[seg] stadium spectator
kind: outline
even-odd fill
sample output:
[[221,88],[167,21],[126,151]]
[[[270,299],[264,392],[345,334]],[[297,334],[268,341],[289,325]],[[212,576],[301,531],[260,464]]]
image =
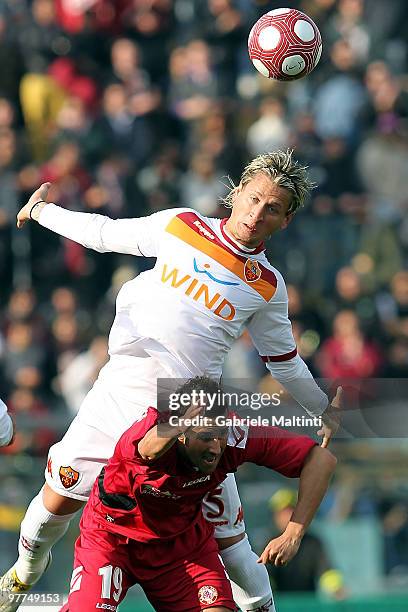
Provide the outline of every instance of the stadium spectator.
[[119,156],[126,154],[132,163],[137,167],[146,161],[153,148],[152,136],[150,128],[145,118],[136,114],[131,107],[124,85],[119,83],[107,85],[103,93],[102,114],[95,120],[90,137],[98,142],[98,150],[102,160],[108,151]]
[[122,16],[122,23],[126,34],[131,38],[136,38],[141,49],[145,62],[146,68],[151,76],[154,83],[159,82],[165,74],[166,66],[163,60],[163,49],[167,47],[168,43],[171,38],[174,24],[174,3],[170,0],[129,0],[128,5]]
[[[155,212],[163,209],[170,208],[181,201],[180,197],[180,187],[184,175],[180,170],[178,166],[177,151],[175,152],[170,148],[162,150],[161,154],[156,156],[150,163],[137,174],[137,183],[140,190],[144,195],[147,200],[148,205],[147,209]],[[133,210],[136,210],[140,203],[136,202]]]
[[158,89],[152,87],[148,73],[142,69],[139,49],[134,41],[124,38],[120,38],[115,40],[111,48],[111,72],[107,77],[109,81],[118,82],[123,85],[129,98],[132,111],[136,116],[142,116],[150,113],[156,109],[160,102],[160,93]]
[[400,270],[393,278],[391,282],[391,292],[382,294],[377,301],[379,310],[379,314],[386,332],[391,338],[396,339],[408,338],[408,271]]
[[235,80],[240,67],[243,48],[242,42],[245,38],[244,19],[242,14],[232,0],[211,0],[200,7],[200,30],[203,37],[210,46],[214,59],[216,72],[220,81],[220,94],[226,95],[235,90]]
[[338,199],[338,208],[343,214],[341,226],[342,243],[340,248],[341,256],[339,262],[351,263],[356,272],[360,275],[365,291],[373,293],[388,285],[393,276],[403,266],[403,253],[395,225],[389,221],[377,217],[372,201],[364,194],[343,193]]
[[209,47],[203,40],[195,39],[190,42],[183,48],[176,48],[173,52],[170,59],[169,101],[172,108],[177,117],[188,124],[193,121],[202,117],[208,112],[217,96],[218,90],[218,79],[211,62],[211,51]]
[[[233,129],[233,117],[219,104],[214,104],[204,116],[195,125],[186,144],[187,154],[188,159],[198,148],[204,153],[213,158],[216,167],[219,172],[225,172],[231,175],[234,179],[238,179],[239,177],[246,151],[242,143],[237,139]],[[219,216],[223,216],[222,211]]]
[[389,578],[391,583],[393,578],[396,582],[408,572],[408,511],[407,503],[405,497],[401,497],[396,495],[388,495],[381,500],[380,507],[380,513],[382,521],[384,544],[384,551],[385,571]]
[[66,96],[75,97],[80,99],[90,112],[94,111],[97,98],[97,86],[95,80],[80,73],[73,59],[67,58],[58,58],[51,63],[48,70],[48,73],[56,84],[59,86]]
[[225,196],[227,190],[222,181],[222,173],[217,172],[215,166],[214,161],[208,154],[198,151],[192,157],[189,169],[182,179],[181,184],[181,204],[184,206],[191,205],[194,209],[207,216],[210,216],[215,214],[219,206],[220,199]]
[[60,360],[61,368],[59,374],[59,382],[66,405],[72,414],[76,414],[86,395],[91,388],[97,378],[99,372],[107,360],[107,342],[105,337],[97,336],[92,340],[89,349],[67,359],[67,363],[63,363],[63,359]]
[[66,141],[74,142],[80,147],[82,159],[88,168],[93,168],[94,159],[100,155],[99,146],[99,142],[94,143],[91,132],[92,120],[82,99],[75,96],[69,96],[64,101],[56,117],[54,129],[50,140],[53,151]]
[[[19,90],[20,81],[23,76],[25,70],[25,66],[21,47],[18,43],[10,17],[4,9],[0,11],[0,62],[3,67],[0,76],[0,96],[5,97],[16,110],[17,108],[19,116],[20,105]],[[20,115],[17,122],[22,121]]]
[[322,376],[334,380],[340,379],[376,377],[380,374],[383,361],[378,347],[364,338],[357,315],[352,310],[342,310],[335,317],[333,321],[333,335],[324,341],[316,358],[316,363]]
[[350,44],[344,39],[338,39],[329,50],[333,67],[333,73],[328,75],[327,80],[318,86],[313,101],[313,110],[317,133],[322,139],[333,138],[340,138],[352,143],[358,134],[359,124],[359,115],[366,96],[364,88],[355,74],[355,58]]
[[386,128],[367,137],[362,143],[357,152],[356,164],[363,185],[373,202],[373,215],[377,220],[396,223],[403,219],[406,204],[406,190],[408,186],[408,180],[406,169],[408,162],[408,148],[406,136],[396,132],[393,125],[390,130]]
[[17,386],[11,394],[8,401],[10,413],[15,421],[21,424],[16,431],[12,445],[3,451],[5,454],[14,455],[21,453],[30,456],[34,456],[43,457],[46,450],[55,439],[55,432],[49,424],[49,420],[51,412],[48,406],[39,398],[37,393],[29,388],[21,386]]
[[40,161],[47,155],[48,147],[48,135],[57,114],[62,105],[65,95],[63,91],[48,73],[52,61],[64,53],[64,42],[56,18],[55,5],[53,0],[33,0],[30,14],[26,15],[20,26],[18,35],[20,46],[24,59],[26,72],[21,79],[20,92],[20,98],[25,125],[30,138],[32,153],[35,160]]
[[388,378],[404,379],[408,378],[408,341],[405,337],[401,339],[397,339],[391,343],[387,350],[386,359],[386,364],[384,370],[384,375]]
[[248,128],[247,143],[248,152],[253,156],[275,149],[286,149],[289,143],[290,130],[285,118],[285,110],[281,101],[274,98],[266,98],[261,102],[259,111],[260,117]]
[[352,267],[346,266],[338,271],[335,278],[335,288],[332,299],[325,302],[324,309],[327,322],[332,320],[336,313],[341,310],[352,310],[358,317],[362,331],[369,337],[378,336],[378,322],[376,302],[371,292],[364,291],[363,282],[363,278]]
[[10,386],[19,385],[34,389],[38,389],[41,385],[43,381],[43,372],[46,361],[46,352],[44,348],[36,342],[33,336],[33,330],[28,322],[12,322],[8,327],[5,337],[5,352],[3,358],[3,370],[7,381]]
[[340,38],[342,38],[348,42],[357,65],[364,68],[369,57],[370,49],[370,33],[366,25],[364,18],[364,0],[339,0],[336,12],[330,17],[325,25],[326,39],[330,45]]

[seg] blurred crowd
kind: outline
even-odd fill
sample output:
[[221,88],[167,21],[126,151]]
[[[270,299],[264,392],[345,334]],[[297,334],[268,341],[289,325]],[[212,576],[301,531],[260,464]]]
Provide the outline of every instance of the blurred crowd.
[[[288,285],[291,318],[299,350],[317,377],[403,377],[408,375],[408,272],[404,270],[408,247],[408,99],[406,23],[408,4],[400,0],[341,0],[292,0],[290,4],[307,12],[321,28],[325,49],[319,66],[310,77],[287,85],[262,78],[251,65],[246,48],[247,35],[254,21],[277,3],[259,0],[31,0],[0,0],[0,394],[17,414],[45,416],[55,410],[75,412],[106,359],[106,337],[114,315],[115,296],[121,285],[153,262],[119,255],[99,255],[30,224],[22,232],[15,229],[15,213],[42,181],[52,181],[51,200],[73,210],[95,212],[115,217],[136,217],[174,206],[189,206],[206,215],[227,216],[219,200],[227,191],[228,177],[237,182],[244,163],[265,150],[292,147],[318,184],[312,199],[285,232],[275,236],[268,246],[269,259],[285,275]],[[245,334],[234,348],[225,367],[229,375],[263,377],[264,368]],[[17,440],[14,449],[41,454],[50,441],[47,429],[42,436]]]

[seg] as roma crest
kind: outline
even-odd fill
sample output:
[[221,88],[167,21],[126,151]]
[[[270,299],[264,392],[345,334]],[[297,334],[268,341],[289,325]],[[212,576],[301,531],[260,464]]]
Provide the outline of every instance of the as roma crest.
[[257,280],[261,277],[261,270],[257,261],[252,259],[248,258],[245,263],[244,268],[244,275],[247,282],[253,282]]
[[79,480],[80,475],[78,471],[74,470],[71,466],[61,466],[59,469],[59,474],[60,480],[64,488],[68,489],[75,485]]

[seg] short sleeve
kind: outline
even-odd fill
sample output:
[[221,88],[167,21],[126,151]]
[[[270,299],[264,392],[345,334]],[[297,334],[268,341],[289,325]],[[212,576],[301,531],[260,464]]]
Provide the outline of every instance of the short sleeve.
[[287,477],[295,478],[299,477],[304,464],[307,457],[312,448],[318,444],[314,440],[306,436],[300,436],[279,428],[273,427],[250,427],[249,432],[248,439],[243,453],[242,462],[251,462],[261,466],[267,467]]

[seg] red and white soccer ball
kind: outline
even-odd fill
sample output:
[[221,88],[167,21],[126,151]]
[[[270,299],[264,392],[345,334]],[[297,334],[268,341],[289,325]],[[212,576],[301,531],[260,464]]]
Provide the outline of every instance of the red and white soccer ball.
[[261,17],[252,27],[248,40],[248,49],[250,58],[254,66],[263,76],[281,81],[288,81],[302,78],[311,72],[319,62],[322,52],[322,40],[319,30],[314,22],[305,14],[295,9],[281,8],[270,11]]

